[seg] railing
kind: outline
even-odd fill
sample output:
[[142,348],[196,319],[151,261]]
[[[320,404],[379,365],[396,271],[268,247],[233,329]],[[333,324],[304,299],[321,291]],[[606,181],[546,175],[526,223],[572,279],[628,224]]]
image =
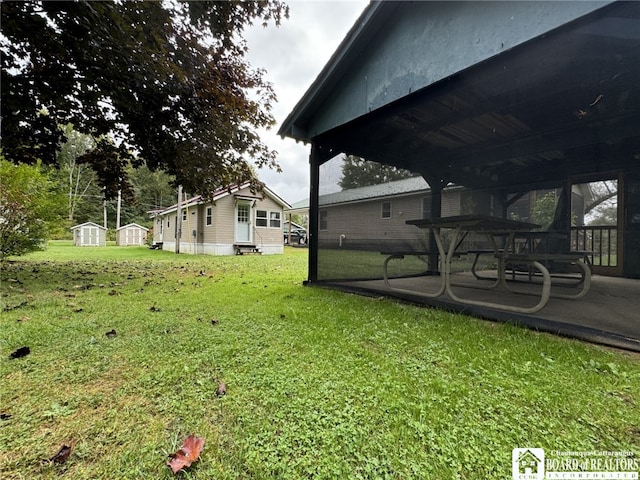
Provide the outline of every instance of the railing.
[[617,226],[582,226],[578,227],[571,227],[571,250],[591,252],[589,255],[592,265],[606,267],[616,267],[618,264],[617,248],[618,238]]

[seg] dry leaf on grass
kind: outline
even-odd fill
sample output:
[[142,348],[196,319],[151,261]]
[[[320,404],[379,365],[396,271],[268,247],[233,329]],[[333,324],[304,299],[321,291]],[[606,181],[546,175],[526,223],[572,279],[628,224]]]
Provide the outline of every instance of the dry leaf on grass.
[[19,348],[10,354],[10,359],[14,359],[21,358],[29,354],[30,353],[30,349],[28,346],[24,346]]
[[71,442],[70,445],[63,444],[60,448],[56,454],[49,458],[49,462],[60,463],[64,463],[69,456],[74,446],[74,442]]
[[181,448],[174,454],[170,455],[171,460],[166,463],[172,470],[175,475],[182,469],[190,466],[193,462],[197,461],[202,450],[205,442],[204,438],[191,435],[185,439]]
[[221,396],[226,395],[227,387],[225,383],[221,381],[218,384],[218,386],[216,392],[216,396],[220,397]]

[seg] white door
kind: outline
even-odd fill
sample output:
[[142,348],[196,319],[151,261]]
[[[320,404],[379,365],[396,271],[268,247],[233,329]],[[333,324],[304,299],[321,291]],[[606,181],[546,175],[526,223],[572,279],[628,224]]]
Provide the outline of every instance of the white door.
[[98,228],[94,227],[85,227],[82,231],[84,235],[82,242],[83,245],[95,246],[99,245],[99,235]]
[[239,202],[236,207],[235,239],[236,243],[244,243],[251,242],[251,218],[250,216],[251,212],[250,203]]
[[136,228],[128,228],[125,233],[126,239],[126,245],[139,245],[140,243],[140,230]]

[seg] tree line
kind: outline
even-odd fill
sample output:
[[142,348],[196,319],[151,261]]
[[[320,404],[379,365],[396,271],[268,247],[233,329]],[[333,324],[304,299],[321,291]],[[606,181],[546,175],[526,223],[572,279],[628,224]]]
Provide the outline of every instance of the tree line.
[[[10,162],[0,155],[0,256],[19,255],[41,248],[45,239],[71,239],[71,226],[91,221],[108,227],[110,235],[115,236],[116,220],[118,216],[116,198],[108,199],[95,171],[88,165],[78,160],[96,144],[91,136],[79,133],[70,124],[62,128],[67,139],[57,152],[55,164],[36,163],[32,165]],[[130,192],[122,199],[120,211],[120,226],[130,223],[136,223],[147,227],[151,226],[149,211],[169,206],[176,203],[175,178],[162,171],[153,171],[144,165],[135,167],[125,166],[130,184]]]

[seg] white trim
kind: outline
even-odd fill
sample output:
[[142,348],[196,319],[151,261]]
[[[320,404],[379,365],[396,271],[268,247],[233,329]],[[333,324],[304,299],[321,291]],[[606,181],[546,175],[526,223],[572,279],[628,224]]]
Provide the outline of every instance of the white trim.
[[[227,256],[236,255],[236,247],[232,244],[195,243],[191,243],[181,242],[181,253],[190,254],[199,254],[217,256]],[[257,246],[261,251],[263,255],[282,254],[284,253],[284,244],[262,244]],[[175,242],[163,242],[162,249],[168,251],[175,251]]]

